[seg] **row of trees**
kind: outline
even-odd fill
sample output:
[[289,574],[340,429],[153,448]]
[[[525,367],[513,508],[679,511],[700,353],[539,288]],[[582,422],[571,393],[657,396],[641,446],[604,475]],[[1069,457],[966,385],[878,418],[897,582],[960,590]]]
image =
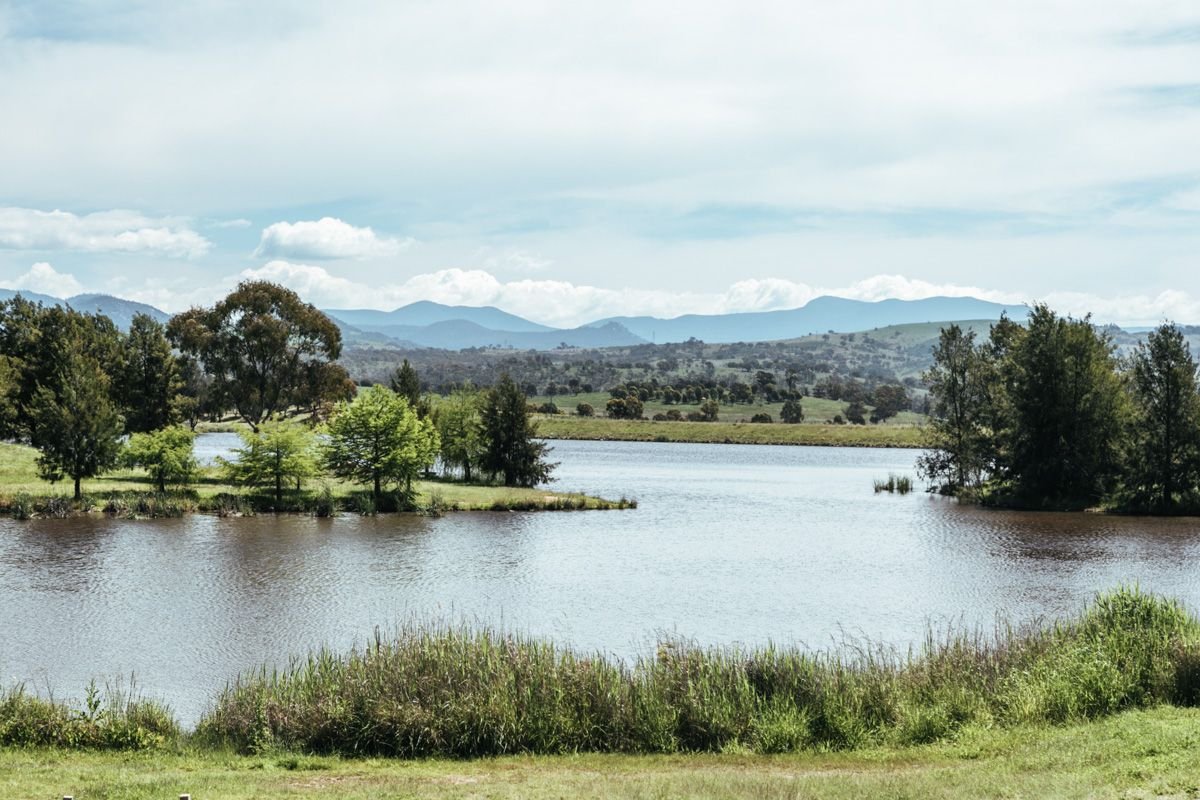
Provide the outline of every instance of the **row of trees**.
[[1085,319],[1061,317],[1042,304],[1034,308],[1025,327],[1004,318],[992,327],[987,341],[976,343],[974,334],[953,325],[943,330],[934,352],[934,364],[926,377],[935,404],[931,448],[920,462],[921,469],[944,493],[978,495],[993,501],[1034,507],[1069,508],[1104,503],[1127,510],[1166,514],[1200,507],[1200,390],[1196,362],[1179,328],[1166,323],[1154,331],[1125,358],[1119,358],[1108,336]]

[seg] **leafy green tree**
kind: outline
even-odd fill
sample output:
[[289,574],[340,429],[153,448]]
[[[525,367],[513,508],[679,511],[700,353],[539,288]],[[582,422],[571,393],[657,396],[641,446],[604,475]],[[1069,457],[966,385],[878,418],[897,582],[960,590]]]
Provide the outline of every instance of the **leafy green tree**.
[[460,470],[465,481],[470,482],[475,471],[483,458],[485,450],[481,427],[481,415],[482,395],[469,384],[454,392],[435,406],[434,415],[440,441],[440,455],[443,466],[450,470]]
[[1002,454],[1005,478],[1021,503],[1052,507],[1075,506],[1096,502],[1111,488],[1117,469],[1127,415],[1126,397],[1117,373],[1112,343],[1092,325],[1089,318],[1060,317],[1040,303],[1032,309],[1027,328],[1002,364],[1006,399],[1011,417],[1004,433],[1006,440]]
[[439,446],[437,432],[430,421],[419,419],[406,399],[384,386],[377,385],[361,391],[353,401],[339,404],[328,425],[328,440],[323,451],[324,463],[329,472],[340,478],[371,486],[375,500],[379,501],[384,486],[395,484],[411,494],[411,481],[434,462]]
[[900,384],[884,384],[877,387],[872,394],[872,400],[874,407],[871,416],[871,422],[880,422],[895,416],[900,412],[909,409],[910,400],[906,389]]
[[928,427],[928,449],[918,460],[918,470],[937,485],[944,494],[955,494],[964,489],[977,487],[982,483],[987,467],[987,456],[992,448],[989,442],[991,430],[987,423],[989,407],[989,376],[993,374],[986,369],[985,356],[975,344],[975,333],[953,324],[941,330],[938,343],[933,350],[933,364],[923,377],[934,399],[933,418]]
[[701,402],[699,408],[699,417],[701,421],[712,422],[718,421],[719,417],[719,403],[714,399],[708,399]]
[[1197,364],[1181,331],[1175,325],[1165,324],[1149,334],[1136,348],[1130,358],[1129,383],[1135,410],[1130,428],[1130,444],[1125,462],[1125,483],[1132,502],[1138,508],[1166,512],[1177,507],[1180,493],[1193,491],[1200,480],[1200,387],[1197,380]]
[[108,376],[94,359],[81,351],[67,352],[56,366],[57,374],[55,384],[36,388],[30,407],[31,442],[40,452],[38,462],[39,476],[54,483],[66,476],[74,481],[74,499],[81,500],[81,479],[93,477],[116,465],[120,452],[124,421],[111,399]]
[[866,407],[860,400],[854,400],[847,405],[844,412],[845,418],[850,424],[866,425]]
[[790,398],[784,402],[780,414],[780,418],[782,422],[790,424],[796,424],[802,422],[804,418],[801,402],[795,398]]
[[300,491],[304,481],[318,474],[315,435],[306,426],[277,421],[267,421],[256,431],[241,431],[242,446],[233,450],[235,460],[220,459],[219,463],[227,478],[234,483],[273,491],[276,503],[282,504],[285,486]]
[[594,408],[590,403],[584,402],[579,402],[576,407],[576,415],[582,417],[592,417],[596,414]]
[[197,463],[193,455],[194,434],[190,430],[179,427],[168,427],[149,432],[139,432],[131,435],[122,453],[121,459],[127,466],[145,468],[159,491],[164,492],[168,483],[175,485],[185,485],[191,480],[197,469]]
[[128,334],[124,337],[120,368],[114,379],[116,393],[125,415],[127,430],[131,432],[143,432],[157,430],[174,424],[180,417],[179,394],[183,387],[183,382],[177,362],[165,334],[165,326],[146,314],[134,314]]
[[549,448],[545,443],[536,440],[536,425],[530,420],[526,405],[526,397],[508,375],[504,374],[493,388],[487,392],[482,413],[482,427],[484,442],[484,455],[481,465],[484,472],[494,476],[500,476],[506,486],[532,486],[547,481],[555,465],[547,462],[545,456]]
[[313,306],[302,301],[292,290],[266,281],[246,281],[211,308],[194,308],[172,318],[166,329],[171,342],[185,354],[199,360],[210,379],[209,391],[215,404],[232,409],[254,429],[268,419],[298,403],[313,401],[303,395],[311,386],[311,365],[335,361],[341,353],[341,334],[335,323]]

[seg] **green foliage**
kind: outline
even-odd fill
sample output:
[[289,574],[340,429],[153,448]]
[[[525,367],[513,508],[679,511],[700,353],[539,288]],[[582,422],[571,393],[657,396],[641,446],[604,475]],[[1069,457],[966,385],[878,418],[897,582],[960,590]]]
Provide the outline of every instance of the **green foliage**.
[[482,394],[469,385],[459,388],[446,398],[437,403],[434,409],[434,418],[440,441],[440,457],[444,468],[461,472],[463,479],[469,483],[484,456],[485,448],[481,426],[481,408],[483,401]]
[[977,487],[982,483],[988,466],[988,453],[993,449],[990,442],[991,430],[988,426],[989,388],[996,383],[982,350],[975,347],[975,331],[965,331],[956,324],[943,329],[933,353],[935,363],[923,377],[935,401],[932,418],[928,431],[928,449],[918,458],[918,468],[925,477],[937,483],[942,493],[951,494]]
[[1124,461],[1124,506],[1167,513],[1181,507],[1184,494],[1193,494],[1200,479],[1200,387],[1197,380],[1197,365],[1180,330],[1176,326],[1164,324],[1154,331],[1135,349],[1130,359],[1129,382],[1134,408],[1129,445]]
[[329,440],[323,448],[325,467],[335,476],[370,486],[374,503],[378,503],[385,485],[396,485],[410,494],[412,481],[435,461],[440,444],[437,431],[429,419],[419,419],[406,400],[386,387],[376,385],[364,390],[351,402],[338,405],[328,426]]
[[233,483],[272,491],[277,505],[282,504],[284,490],[301,491],[304,481],[318,474],[315,437],[305,426],[274,421],[262,424],[257,431],[244,431],[239,433],[243,446],[234,450],[235,461],[220,459],[219,463],[226,477]]
[[719,403],[714,399],[708,399],[700,402],[698,413],[698,420],[706,422],[716,422],[719,418]]
[[130,436],[122,454],[122,459],[128,466],[145,468],[160,492],[164,492],[168,483],[175,485],[187,485],[198,467],[192,451],[194,435],[190,430],[178,427],[170,427],[148,433],[135,433]]
[[142,750],[161,747],[179,740],[180,729],[169,710],[159,704],[111,687],[102,694],[93,683],[89,688],[84,707],[79,709],[31,695],[21,686],[0,693],[0,747],[50,747],[70,749]]
[[773,419],[769,414],[760,412],[753,415],[750,420],[751,423],[755,423],[768,424],[773,423]]
[[342,383],[331,381],[322,366],[337,359],[341,350],[341,336],[336,324],[311,304],[305,304],[292,290],[264,281],[245,281],[212,308],[194,308],[172,318],[166,330],[173,345],[202,365],[209,380],[208,389],[213,405],[232,408],[253,428],[293,405],[313,405],[312,393],[332,384],[341,393]]
[[264,744],[301,752],[363,755],[479,757],[518,753],[730,751],[788,752],[804,748],[845,749],[889,743],[927,743],[952,737],[966,725],[1000,726],[1085,719],[1192,697],[1195,681],[1185,682],[1200,626],[1174,603],[1128,589],[1102,595],[1073,623],[1021,633],[1002,628],[991,641],[975,634],[930,638],[918,652],[902,653],[864,645],[826,654],[773,647],[704,649],[676,639],[662,642],[654,656],[630,664],[601,655],[585,657],[542,640],[463,628],[409,628],[342,657],[324,650],[282,672],[263,670],[247,674],[226,688],[197,728],[199,740],[252,752]]
[[40,477],[53,482],[68,476],[73,480],[76,500],[81,498],[80,480],[94,476],[116,465],[121,449],[120,437],[124,428],[124,421],[109,396],[109,379],[98,363],[83,351],[63,353],[53,384],[39,386],[33,396],[29,414],[32,444],[41,452],[38,463]]
[[608,400],[605,408],[607,417],[613,419],[642,419],[644,411],[644,403],[637,394],[629,394],[623,397],[614,397]]
[[594,407],[590,404],[585,402],[577,403],[576,410],[576,415],[582,417],[593,417],[595,413]]
[[421,401],[421,391],[420,380],[417,372],[406,357],[390,379],[390,386],[393,391],[408,401],[411,408],[418,409]]
[[165,334],[165,326],[145,314],[136,314],[132,320],[130,329],[122,344],[121,361],[117,373],[113,376],[115,393],[124,412],[127,431],[132,433],[153,431],[172,425],[180,419],[179,395],[184,385],[177,362]]
[[847,405],[844,413],[846,421],[852,424],[862,425],[866,423],[866,407],[861,401],[855,400]]
[[536,440],[536,426],[529,418],[525,396],[508,375],[504,375],[494,387],[487,392],[482,413],[482,429],[484,444],[484,453],[481,467],[484,472],[502,478],[505,486],[533,486],[548,480],[555,465],[545,461],[548,445]]
[[784,402],[780,415],[781,421],[788,424],[797,424],[802,422],[804,418],[804,414],[800,400],[794,398],[790,398]]

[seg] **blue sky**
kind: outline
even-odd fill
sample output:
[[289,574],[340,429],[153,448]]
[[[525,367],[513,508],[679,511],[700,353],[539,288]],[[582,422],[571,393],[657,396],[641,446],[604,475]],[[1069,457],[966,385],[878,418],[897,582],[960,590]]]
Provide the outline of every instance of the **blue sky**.
[[1047,300],[1062,310],[1127,323],[1200,320],[1200,5],[1172,2],[957,2],[725,3],[589,2],[188,3],[0,2],[0,286],[50,292],[107,291],[175,310],[211,301],[246,276],[280,280],[322,306],[390,308],[419,299],[501,307],[548,324],[570,325],[613,314],[715,312],[794,307],[823,292],[870,299],[965,293],[1003,301]]

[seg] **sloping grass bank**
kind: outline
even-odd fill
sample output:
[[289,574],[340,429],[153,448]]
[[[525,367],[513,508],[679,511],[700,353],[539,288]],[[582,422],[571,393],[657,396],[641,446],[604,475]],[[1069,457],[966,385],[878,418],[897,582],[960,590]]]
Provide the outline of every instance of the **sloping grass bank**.
[[915,424],[890,423],[875,425],[840,425],[817,423],[784,424],[780,423],[658,421],[648,420],[620,420],[597,417],[588,418],[569,415],[537,415],[538,435],[550,439],[672,442],[861,447],[892,447],[919,448],[924,446],[924,428]]
[[601,656],[585,657],[540,640],[455,628],[408,630],[347,656],[322,651],[282,672],[261,671],[242,676],[224,691],[196,730],[200,741],[249,753],[280,750],[349,755],[480,757],[522,753],[624,752],[629,753],[721,752],[733,749],[765,753],[919,744],[944,740],[966,725],[1009,726],[1082,720],[1160,704],[1195,705],[1200,697],[1200,623],[1175,603],[1131,589],[1101,595],[1076,621],[1022,633],[1005,629],[993,637],[959,636],[929,640],[918,652],[901,654],[871,648],[823,654],[773,647],[750,650],[698,648],[683,642],[665,642],[654,656],[630,665]]
[[1101,720],[1058,726],[1024,725],[1003,729],[968,726],[954,740],[933,745],[770,756],[748,754],[511,756],[495,759],[405,761],[277,754],[246,756],[190,748],[123,753],[0,748],[0,798],[60,797],[158,800],[186,793],[205,800],[255,800],[266,797],[312,797],[366,800],[387,797],[450,798],[455,797],[522,798],[526,800],[570,798],[731,798],[735,800],[899,798],[1000,798],[1193,797],[1197,789],[1196,765],[1200,758],[1200,711],[1160,707],[1145,711],[1129,711]]

